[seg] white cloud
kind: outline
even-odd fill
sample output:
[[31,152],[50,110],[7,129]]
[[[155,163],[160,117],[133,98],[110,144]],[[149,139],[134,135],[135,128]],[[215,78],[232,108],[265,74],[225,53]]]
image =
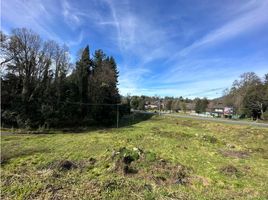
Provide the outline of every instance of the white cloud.
[[80,11],[79,11],[72,5],[67,1],[69,0],[62,0],[62,13],[67,24],[73,29],[74,29],[78,26],[80,26],[82,22],[81,18],[82,17],[80,16],[85,14]]
[[268,25],[268,1],[266,0],[264,1],[260,1],[254,4],[247,4],[247,9],[250,5],[251,6],[251,10],[244,13],[235,19],[226,23],[226,24],[215,30],[209,33],[189,46],[185,48],[178,52],[175,56],[168,60],[171,61],[181,56],[186,56],[194,50],[200,48],[205,48],[209,46],[210,45],[216,44],[222,42],[226,40],[251,31],[261,27],[266,24]]
[[58,40],[56,41],[61,41],[58,35],[52,30],[50,26],[53,22],[53,19],[50,12],[47,9],[42,3],[42,1],[25,1],[15,0],[12,0],[8,1],[3,1],[2,4],[2,18],[3,18],[8,22],[10,27],[7,28],[27,27],[30,28],[38,33],[46,36],[51,39]]

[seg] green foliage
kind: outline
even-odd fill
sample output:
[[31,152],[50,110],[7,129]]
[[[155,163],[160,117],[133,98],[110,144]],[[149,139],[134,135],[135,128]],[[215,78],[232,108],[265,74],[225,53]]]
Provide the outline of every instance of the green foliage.
[[268,90],[267,73],[265,76],[263,82],[254,72],[249,72],[241,75],[239,80],[234,81],[232,88],[227,92],[224,98],[225,104],[235,107],[236,112],[242,116],[252,117],[254,119],[260,119],[268,106]]
[[181,110],[182,110],[185,114],[187,110],[186,103],[185,102],[181,102],[180,105]]
[[131,108],[135,110],[144,110],[145,108],[145,96],[137,97],[139,96],[133,96],[131,99],[130,104]]
[[145,152],[145,159],[150,162],[154,161],[158,158],[157,157],[156,153],[148,151],[149,152]]
[[206,98],[202,99],[197,98],[196,100],[195,107],[195,112],[197,113],[201,113],[205,112],[208,104],[208,100]]
[[139,102],[138,109],[141,110],[145,110],[145,99],[143,95],[140,99],[139,97]]
[[140,97],[134,96],[131,98],[130,104],[132,109],[137,110],[139,105],[139,99],[138,98]]
[[[88,45],[82,52],[81,57],[77,62],[73,71],[69,71],[71,64],[67,46],[61,46],[53,41],[41,41],[39,35],[30,30],[24,29],[15,29],[10,36],[1,34],[1,52],[3,52],[3,63],[5,70],[1,80],[2,86],[1,91],[2,109],[1,113],[2,121],[4,126],[24,127],[24,128],[53,127],[78,126],[85,124],[88,126],[90,121],[96,123],[110,125],[116,122],[116,109],[115,105],[120,103],[120,98],[117,86],[119,73],[118,74],[116,63],[113,57],[106,57],[102,50],[96,51],[93,59],[90,58],[90,53]],[[113,106],[105,106],[111,104]]]
[[267,121],[268,121],[268,111],[267,111],[263,113],[263,119]]

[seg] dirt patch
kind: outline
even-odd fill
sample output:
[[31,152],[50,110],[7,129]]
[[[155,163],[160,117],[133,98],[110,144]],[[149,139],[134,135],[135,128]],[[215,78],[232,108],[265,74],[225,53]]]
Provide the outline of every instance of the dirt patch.
[[91,157],[89,160],[89,163],[93,165],[98,161],[96,159]]
[[53,193],[53,194],[57,192],[59,190],[63,189],[63,187],[61,186],[56,186],[49,184],[46,186],[46,190]]
[[220,172],[226,175],[231,176],[237,176],[241,173],[239,171],[235,166],[231,165],[226,165],[228,166],[224,166],[220,168]]
[[164,159],[159,158],[156,153],[148,151],[148,152],[142,150],[138,148],[128,149],[124,147],[119,149],[118,151],[114,151],[112,155],[112,159],[114,162],[114,166],[111,171],[127,175],[133,175],[137,176],[146,180],[152,181],[159,185],[168,185],[173,184],[186,185],[190,180],[190,175],[192,171],[191,169],[181,164],[174,164]]
[[168,161],[159,157],[156,153],[148,151],[148,152],[138,148],[128,149],[124,147],[112,153],[112,159],[114,163],[112,170],[114,172],[126,175],[132,175],[148,181],[153,182],[158,185],[171,185],[173,184],[186,185],[190,183],[191,177],[192,169],[189,168],[181,164],[175,164]]
[[60,161],[57,167],[60,171],[65,171],[73,169],[76,169],[78,166],[73,162],[69,160],[62,160],[64,161]]
[[121,172],[126,175],[129,174],[133,174],[138,173],[138,170],[134,168],[133,164],[133,161],[137,161],[143,153],[143,151],[138,148],[128,149],[126,147],[122,147],[124,148],[121,148],[117,151],[113,151],[112,156],[112,160],[116,161],[112,170],[114,171]]
[[192,170],[183,165],[179,164],[173,164],[165,160],[162,159],[157,161],[151,166],[150,171],[149,178],[153,180],[156,184],[161,185],[168,185],[173,184],[186,185],[190,180],[190,174]]
[[201,176],[197,175],[193,175],[195,176],[191,176],[190,180],[191,184],[198,183],[199,183],[206,187],[210,185],[211,185],[211,179]]
[[104,183],[103,184],[101,188],[102,188],[102,190],[110,192],[109,191],[117,190],[115,189],[120,189],[122,185],[122,183],[116,180],[110,180]]
[[196,121],[190,120],[179,120],[181,121],[178,121],[177,120],[176,125],[188,127],[193,128],[199,128],[200,127],[200,123]]
[[97,161],[96,159],[91,157],[91,158],[78,161],[74,161],[76,162],[67,159],[65,160],[55,160],[49,163],[38,167],[38,169],[42,171],[43,170],[53,170],[53,172],[62,171],[67,171],[77,169],[81,170],[86,169],[90,169],[94,168],[95,165]]
[[219,151],[222,155],[226,157],[239,158],[246,158],[250,156],[250,154],[246,151],[242,151],[226,150],[219,150]]
[[226,144],[226,147],[230,149],[233,149],[237,147],[233,144]]
[[[62,199],[62,197],[58,195],[58,192],[64,189],[62,186],[58,185],[47,184],[47,185],[42,188],[41,188],[35,192],[31,193],[27,198],[28,199]],[[66,190],[65,192],[67,192]]]
[[248,148],[247,150],[252,153],[260,153],[261,154],[266,153],[266,150],[264,148],[258,147],[260,148]]

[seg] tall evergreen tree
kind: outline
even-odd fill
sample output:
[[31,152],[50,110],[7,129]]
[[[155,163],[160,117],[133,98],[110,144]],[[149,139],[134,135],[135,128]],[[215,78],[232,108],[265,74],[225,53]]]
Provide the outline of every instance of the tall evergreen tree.
[[76,64],[76,78],[75,76],[76,83],[79,89],[79,93],[81,106],[80,107],[80,111],[82,115],[81,117],[85,117],[86,113],[87,115],[87,108],[89,107],[84,104],[88,103],[89,97],[89,91],[88,93],[89,86],[88,88],[89,79],[90,69],[92,65],[92,61],[90,60],[89,51],[89,46],[85,46],[87,47],[83,50],[81,58]]
[[93,111],[93,115],[94,119],[103,123],[107,124],[115,122],[117,109],[117,105],[120,101],[120,98],[117,86],[118,80],[118,74],[116,64],[114,60],[108,57],[100,50],[95,51],[94,59],[93,82],[94,86],[93,93],[93,101],[95,105]]

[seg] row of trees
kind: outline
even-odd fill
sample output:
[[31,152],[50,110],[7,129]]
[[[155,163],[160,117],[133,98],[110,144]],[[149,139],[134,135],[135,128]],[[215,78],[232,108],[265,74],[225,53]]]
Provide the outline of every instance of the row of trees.
[[156,96],[152,97],[144,96],[132,96],[130,102],[131,108],[135,109],[144,110],[146,105],[154,104],[159,110],[159,104],[161,110],[170,111],[176,112],[180,110],[181,111],[186,112],[186,110],[193,110],[197,113],[203,113],[207,111],[213,112],[214,108],[221,107],[231,107],[234,109],[234,113],[238,115],[243,118],[244,117],[256,119],[268,119],[268,74],[265,75],[264,78],[258,77],[254,72],[249,72],[241,75],[239,80],[235,80],[231,88],[224,91],[224,96],[216,99],[209,100],[206,98],[201,99],[197,98],[193,99],[193,100],[181,97],[177,98],[173,97],[169,97],[161,98]]
[[196,113],[200,113],[205,112],[208,106],[209,102],[210,101],[206,98],[200,99],[201,98],[196,98],[193,100],[189,99],[185,99],[182,97],[177,98],[171,97],[159,98],[161,97],[136,96],[132,96],[131,99],[130,104],[132,109],[137,110],[145,110],[145,106],[148,105],[156,105],[158,110],[160,105],[160,110],[176,112],[181,111],[185,113],[188,110],[195,110]]
[[52,127],[56,127],[80,125],[89,125],[93,123],[110,124],[116,122],[117,106],[120,102],[120,98],[117,86],[118,84],[118,73],[116,63],[113,57],[106,56],[102,50],[97,50],[91,58],[90,55],[89,46],[83,49],[79,59],[74,66],[71,64],[68,49],[65,45],[60,45],[53,41],[43,41],[39,35],[30,30],[24,29],[14,29],[11,35],[7,35],[1,32],[1,66],[2,70],[1,79],[1,100],[2,106],[1,115],[3,125],[23,127],[36,127],[41,126]]
[[195,101],[195,112],[199,114],[199,113],[203,113],[207,111],[206,110],[208,106],[209,102],[207,98],[199,99],[201,98],[196,98]]
[[158,110],[160,105],[160,110],[177,112],[180,110],[184,112],[186,112],[187,108],[187,103],[191,103],[194,101],[192,100],[187,98],[185,99],[182,97],[176,98],[172,97],[168,97],[162,98],[155,96],[152,97],[148,96],[133,96],[128,98],[130,98],[130,105],[132,109],[137,110],[145,110],[146,105],[156,105]]

